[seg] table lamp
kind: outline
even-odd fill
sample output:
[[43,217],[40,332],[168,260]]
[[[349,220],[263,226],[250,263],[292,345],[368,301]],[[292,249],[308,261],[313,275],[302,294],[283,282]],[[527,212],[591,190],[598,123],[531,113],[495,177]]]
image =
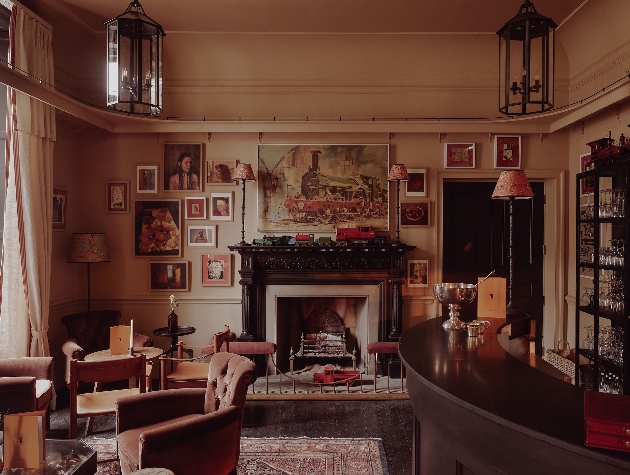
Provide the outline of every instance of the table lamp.
[[254,173],[250,164],[244,164],[242,163],[237,165],[237,167],[233,176],[233,181],[242,181],[242,237],[241,242],[237,245],[243,246],[248,245],[245,241],[245,185],[246,181],[256,181]]
[[396,181],[397,185],[397,205],[396,209],[397,215],[397,227],[396,232],[397,236],[396,241],[393,245],[398,245],[402,244],[400,240],[400,200],[399,196],[400,192],[400,181],[406,182],[410,180],[410,178],[405,165],[403,164],[394,164],[391,168],[388,176],[386,181]]
[[509,257],[508,302],[506,308],[506,319],[508,323],[512,321],[519,316],[523,315],[522,311],[516,308],[513,302],[514,251],[513,226],[513,204],[515,199],[532,199],[534,195],[524,170],[504,170],[500,175],[492,195],[492,199],[509,200]]
[[107,246],[105,242],[105,233],[73,233],[72,235],[68,263],[87,263],[87,286],[88,290],[87,297],[87,310],[90,311],[90,263],[110,262]]

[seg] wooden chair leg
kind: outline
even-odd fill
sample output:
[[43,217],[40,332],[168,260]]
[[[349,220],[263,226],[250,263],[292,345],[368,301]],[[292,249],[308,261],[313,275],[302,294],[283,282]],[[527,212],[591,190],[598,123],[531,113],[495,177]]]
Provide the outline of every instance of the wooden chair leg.
[[374,388],[373,392],[376,393],[377,371],[378,373],[378,353],[374,353],[375,362],[374,363]]

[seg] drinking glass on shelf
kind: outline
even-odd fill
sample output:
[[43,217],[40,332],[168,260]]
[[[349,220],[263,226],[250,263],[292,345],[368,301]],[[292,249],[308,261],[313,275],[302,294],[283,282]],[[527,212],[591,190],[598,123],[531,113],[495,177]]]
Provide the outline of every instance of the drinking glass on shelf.
[[594,325],[589,325],[584,328],[586,333],[586,337],[584,340],[583,344],[583,348],[592,352],[594,349]]

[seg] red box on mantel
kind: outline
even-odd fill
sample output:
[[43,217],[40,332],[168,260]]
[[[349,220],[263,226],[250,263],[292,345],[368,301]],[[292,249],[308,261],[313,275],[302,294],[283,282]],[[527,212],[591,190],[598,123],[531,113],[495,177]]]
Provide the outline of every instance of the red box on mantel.
[[585,446],[630,452],[630,395],[618,395],[593,391],[584,391]]

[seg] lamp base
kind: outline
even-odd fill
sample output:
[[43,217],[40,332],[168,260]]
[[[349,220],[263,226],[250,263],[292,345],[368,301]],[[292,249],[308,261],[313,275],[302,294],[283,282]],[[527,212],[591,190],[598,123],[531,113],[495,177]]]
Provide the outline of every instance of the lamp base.
[[251,244],[244,241],[241,241],[241,242],[236,245],[238,246],[250,246]]

